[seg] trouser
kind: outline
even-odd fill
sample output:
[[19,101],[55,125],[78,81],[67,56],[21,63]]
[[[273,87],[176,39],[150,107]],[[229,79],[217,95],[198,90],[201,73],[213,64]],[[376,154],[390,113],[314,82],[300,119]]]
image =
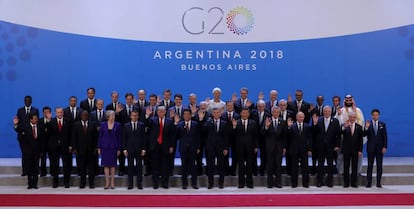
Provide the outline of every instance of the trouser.
[[47,151],[42,151],[40,158],[40,173],[46,175],[47,173],[47,165],[46,167],[47,162],[47,158],[50,155]]
[[162,145],[157,144],[154,150],[152,150],[151,156],[151,160],[152,166],[151,164],[152,172],[151,170],[152,175],[153,187],[158,187],[160,183],[164,187],[168,187],[169,181],[169,171],[170,155],[168,151],[164,151]]
[[39,159],[40,155],[39,153],[31,152],[29,153],[25,153],[24,156],[25,157],[24,162],[24,166],[26,171],[28,182],[28,187],[37,187],[38,182],[39,166]]
[[182,163],[182,184],[183,186],[187,186],[188,184],[188,180],[187,178],[189,173],[191,176],[191,182],[193,186],[196,186],[197,184],[197,177],[198,179],[195,162],[196,155],[196,151],[194,150],[188,149],[183,152],[180,152],[181,159]]
[[260,162],[259,173],[263,175],[266,170],[267,160],[266,153],[265,148],[266,150],[266,146],[265,137],[264,139],[263,137],[259,139],[259,152]]
[[202,161],[204,155],[208,155],[206,154],[205,145],[205,140],[207,140],[203,137],[200,137],[200,152],[197,154],[196,159],[196,163],[197,173],[198,175],[202,175],[203,172]]
[[223,185],[224,181],[225,159],[223,154],[223,150],[218,148],[216,148],[212,149],[206,150],[207,156],[207,170],[208,180],[208,184],[212,186],[214,185],[214,169],[216,166],[216,159],[217,161],[217,165],[219,169],[219,185]]
[[142,186],[142,184],[143,176],[142,178],[143,172],[143,157],[142,157],[140,152],[134,152],[132,153],[128,153],[128,186],[133,186],[133,178],[135,173],[137,174],[136,185],[137,186]]
[[118,160],[119,168],[118,166],[119,173],[124,173],[125,171],[125,166],[126,158],[123,152],[120,152],[122,153],[118,156]]
[[77,155],[78,163],[78,169],[80,177],[80,186],[85,186],[86,184],[86,175],[88,175],[88,178],[89,186],[94,186],[95,174],[95,163],[97,156],[96,154],[89,151],[87,154],[79,154]]
[[60,145],[55,148],[51,149],[50,164],[51,175],[53,176],[53,184],[56,185],[58,184],[59,166],[59,160],[62,159],[63,166],[64,182],[65,185],[69,185],[71,171],[72,165],[72,154],[68,152],[68,148]]
[[302,152],[304,153],[300,153],[291,155],[291,185],[295,187],[298,185],[298,176],[299,162],[300,164],[300,165],[302,173],[302,182],[303,186],[308,186],[309,184],[309,175],[308,160],[308,156],[307,152]]
[[372,182],[372,175],[374,162],[374,158],[376,161],[377,173],[376,178],[377,184],[381,185],[382,172],[383,168],[383,152],[382,154],[381,150],[377,150],[374,152],[369,152],[368,155],[368,159],[367,178],[367,183],[371,184]]
[[237,154],[239,157],[238,168],[238,172],[239,186],[245,186],[247,183],[247,186],[253,186],[253,162],[255,158],[256,154],[252,149],[254,148],[249,147],[246,145],[240,144],[237,150]]
[[[343,154],[344,164],[344,186],[349,186],[349,184],[350,182],[352,186],[357,186],[357,176],[358,154],[357,152],[353,153],[345,153]],[[351,165],[351,178],[350,180],[349,169]]]
[[[282,164],[282,158],[283,152],[282,154],[282,149],[273,149],[271,150],[267,150],[267,156],[266,154],[267,159],[267,163],[266,167],[267,173],[267,182],[268,186],[279,185],[281,185]],[[275,175],[275,179],[274,180],[273,175]]]
[[326,172],[328,177],[327,179],[327,183],[328,185],[332,185],[333,180],[334,166],[333,168],[334,149],[332,146],[328,146],[328,145],[324,143],[322,147],[320,147],[317,158],[318,160],[317,178],[318,182],[322,183],[323,182],[323,178],[325,174],[324,163],[325,165],[325,160],[326,158],[327,166],[327,172]]

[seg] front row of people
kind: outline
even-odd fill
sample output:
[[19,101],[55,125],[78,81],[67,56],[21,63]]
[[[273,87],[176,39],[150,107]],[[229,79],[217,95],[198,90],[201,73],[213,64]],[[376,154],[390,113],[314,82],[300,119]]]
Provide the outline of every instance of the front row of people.
[[[206,140],[205,144],[207,165],[208,190],[214,187],[214,174],[217,167],[219,176],[218,187],[223,189],[226,164],[226,157],[229,152],[229,136],[234,136],[236,147],[235,153],[238,157],[238,188],[253,188],[253,162],[259,147],[258,132],[264,136],[266,146],[263,151],[267,157],[267,188],[281,188],[282,158],[284,154],[291,165],[291,187],[298,187],[298,169],[301,168],[303,187],[309,187],[308,157],[312,155],[312,147],[318,147],[318,165],[317,186],[327,185],[332,188],[334,171],[333,160],[334,151],[340,150],[344,156],[344,187],[358,187],[357,170],[358,157],[362,155],[363,136],[368,136],[368,159],[367,186],[371,188],[373,160],[377,159],[377,187],[381,187],[382,159],[387,147],[387,136],[385,123],[378,121],[380,110],[372,109],[372,120],[367,121],[364,127],[356,123],[356,114],[350,113],[348,121],[341,125],[336,118],[331,117],[331,107],[327,106],[323,109],[323,117],[313,116],[311,125],[304,122],[305,114],[298,111],[295,122],[290,119],[286,121],[280,118],[280,107],[272,107],[271,116],[264,119],[263,127],[259,127],[257,123],[249,118],[250,114],[249,109],[242,109],[239,119],[221,120],[222,114],[220,109],[213,109],[211,117],[200,111],[194,118],[189,110],[184,110],[182,119],[177,115],[166,116],[166,107],[159,106],[155,114],[151,108],[146,109],[144,120],[139,121],[139,113],[135,110],[130,112],[131,121],[123,126],[115,121],[115,111],[106,111],[107,121],[101,123],[100,127],[89,119],[89,114],[86,110],[81,113],[81,120],[74,123],[70,140],[63,137],[65,131],[62,108],[56,108],[56,118],[52,119],[50,113],[45,116],[46,123],[41,123],[35,113],[29,116],[30,124],[20,123],[16,116],[13,121],[15,130],[21,135],[24,154],[24,166],[27,172],[28,182],[28,189],[37,189],[40,152],[43,141],[48,134],[48,147],[54,147],[51,158],[51,170],[54,188],[58,187],[59,157],[63,159],[64,179],[65,187],[69,187],[70,171],[66,171],[69,167],[72,152],[77,154],[80,179],[80,188],[85,188],[87,175],[90,188],[94,188],[96,154],[101,155],[101,163],[104,168],[105,178],[105,189],[115,189],[114,177],[117,158],[122,152],[128,159],[128,189],[134,189],[133,176],[137,175],[136,188],[142,189],[143,159],[147,152],[151,154],[152,181],[154,189],[169,187],[169,163],[177,148],[180,153],[182,164],[182,189],[188,189],[188,175],[191,175],[191,187],[198,190],[196,164],[196,157],[200,150],[200,135],[205,134]],[[323,167],[326,159],[327,170]],[[325,172],[328,178],[324,182]],[[349,167],[352,172],[350,179]]]

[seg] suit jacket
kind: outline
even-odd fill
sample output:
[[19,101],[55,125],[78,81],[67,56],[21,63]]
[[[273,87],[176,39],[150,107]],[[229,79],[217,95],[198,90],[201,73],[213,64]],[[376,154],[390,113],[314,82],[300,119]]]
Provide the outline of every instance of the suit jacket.
[[303,123],[303,128],[302,133],[299,132],[299,128],[297,123],[295,123],[290,127],[288,129],[288,136],[289,134],[288,147],[289,147],[288,152],[291,155],[295,155],[306,152],[311,151],[312,151],[312,128],[309,124]]
[[98,119],[98,110],[93,110],[95,111],[90,112],[90,115],[89,120],[92,121],[97,124],[98,127],[100,127],[101,123],[105,121],[107,121],[107,119],[105,115],[105,111],[103,109],[102,112],[102,117],[101,117],[99,121]]
[[95,122],[88,120],[87,123],[87,129],[85,133],[84,128],[82,122],[83,121],[77,121],[73,124],[72,129],[72,145],[73,149],[77,151],[79,155],[93,154],[97,153],[96,152],[98,136],[98,130],[97,125]]
[[322,147],[323,147],[326,143],[331,151],[332,151],[337,143],[341,140],[341,127],[338,119],[331,117],[329,123],[328,129],[326,131],[325,128],[325,118],[321,116],[316,124],[313,128],[315,138],[314,138],[313,142],[315,146],[314,145],[315,148]]
[[[115,121],[120,123],[123,124],[122,117],[119,111],[118,113],[116,113],[115,117]],[[112,102],[110,103],[107,105],[106,105],[105,109],[106,111],[111,110],[116,112],[116,110],[113,106],[113,103]],[[122,105],[124,111],[125,108],[126,109],[125,105],[119,102],[118,101],[117,106],[120,105]]]
[[[242,99],[238,99],[238,100],[234,102],[234,108],[235,112],[239,113],[239,115],[242,110],[243,108],[242,102]],[[249,99],[246,99],[252,103],[252,104],[249,108],[250,111],[254,109],[255,109],[255,105],[253,101]]]
[[[305,114],[305,118],[304,121],[305,123],[309,123],[310,119],[310,115],[311,116],[309,111],[310,109],[310,104],[307,102],[303,100],[302,101],[301,107],[299,111],[297,107],[297,102],[296,100],[292,102],[289,102],[288,105],[288,110],[291,110],[296,117],[297,112],[301,111],[302,112]],[[294,119],[296,118],[295,116]]]
[[374,121],[371,121],[371,124],[368,129],[364,130],[364,136],[367,136],[367,151],[368,153],[372,153],[376,151],[379,152],[383,149],[381,148],[387,148],[387,134],[386,125],[383,121],[378,121],[378,125],[377,134],[375,134],[374,128],[373,123],[374,125]]
[[72,123],[76,121],[80,121],[81,119],[80,115],[83,110],[81,108],[77,107],[76,108],[76,118],[73,117],[73,115],[71,111],[71,107],[67,107],[63,109],[64,113],[64,117],[70,122]]
[[[177,114],[177,107],[175,106],[173,106],[169,108],[166,113],[166,116],[170,118],[170,112],[173,111]],[[183,120],[183,112],[186,108],[185,109],[184,105],[181,106],[179,117],[180,115],[181,120]]]
[[21,135],[21,138],[22,152],[26,154],[34,154],[40,156],[40,154],[42,150],[43,143],[45,142],[44,140],[46,136],[45,129],[44,125],[41,123],[36,124],[37,133],[37,137],[35,140],[32,127],[29,122],[29,124],[18,124],[18,125],[15,129],[15,131]]
[[16,115],[19,120],[19,123],[28,124],[30,123],[30,118],[29,118],[30,114],[35,114],[36,115],[39,117],[39,110],[35,107],[31,106],[30,108],[30,112],[29,116],[27,113],[26,115],[26,108],[25,106],[18,109]]
[[255,121],[258,125],[258,127],[262,127],[266,119],[267,118],[271,117],[271,114],[265,111],[264,110],[262,121],[260,124],[260,117],[259,119],[260,115],[259,112],[256,108],[255,110],[251,111],[250,118],[251,119]]
[[[146,106],[145,108],[141,110],[141,112],[140,119],[138,119],[142,122],[145,122],[146,118],[145,119],[146,113],[146,109],[150,106]],[[149,117],[159,116],[157,115],[157,111],[156,111],[158,106],[154,106],[153,108],[152,106],[153,111],[152,115]]]
[[85,110],[89,112],[89,113],[95,110],[96,110],[96,101],[98,100],[94,99],[94,107],[92,109],[90,108],[88,99],[84,99],[86,100],[82,100],[80,103],[80,108],[83,110]]
[[123,131],[123,138],[122,136],[123,144],[122,142],[123,148],[121,149],[129,151],[127,152],[130,153],[141,153],[142,150],[147,150],[148,143],[147,140],[145,133],[145,127],[144,123],[140,122],[137,122],[137,126],[135,131],[133,131],[132,121],[124,124]]
[[44,133],[44,137],[42,139],[42,143],[41,147],[42,145],[41,151],[44,153],[48,151],[49,136],[47,128],[47,123],[48,123],[46,119],[43,116],[41,119],[40,117],[38,123],[42,125]]
[[[170,118],[164,117],[164,120],[162,136],[162,149],[165,154],[169,154],[169,148],[171,147],[175,147],[175,141],[176,127],[174,123]],[[149,129],[149,149],[150,151],[154,151],[158,143],[158,139],[160,132],[160,125],[159,120],[161,119],[157,116],[153,116],[155,117],[150,117],[145,120],[145,126],[150,128]]]
[[267,152],[282,152],[282,150],[286,148],[286,143],[287,125],[286,121],[285,121],[280,118],[279,117],[277,126],[276,130],[275,127],[272,122],[268,129],[264,126],[261,129],[261,134],[265,137],[266,151]]
[[293,111],[287,109],[286,111],[285,109],[286,114],[286,118],[283,117],[283,113],[281,111],[280,116],[281,118],[286,121],[289,119],[287,118],[291,118],[294,122],[296,119],[295,115]]
[[133,104],[138,108],[142,110],[143,109],[145,108],[143,107],[146,107],[150,105],[149,101],[145,100],[143,103],[143,105],[141,108],[140,102],[138,99],[137,103]]
[[[129,122],[130,122],[130,114],[129,116],[128,114],[127,105],[124,105],[124,108],[120,111],[118,115],[119,115],[119,119],[121,124],[125,124]],[[131,112],[135,110],[138,111],[139,117],[139,121],[141,118],[142,117],[146,117],[141,115],[142,114],[141,110],[138,105],[132,105],[132,110],[131,108],[130,113],[131,115]]]
[[[271,101],[267,101],[265,104],[265,111],[269,113],[270,114],[271,114],[272,108]],[[273,105],[278,106],[278,100],[275,101],[276,104]]]
[[159,105],[159,106],[163,106],[167,109],[170,109],[168,108],[175,106],[175,102],[171,100],[169,102],[169,106],[166,106],[165,102],[163,101],[165,100],[162,100]]
[[188,132],[187,129],[185,121],[180,121],[177,125],[177,138],[179,142],[179,147],[178,149],[180,153],[186,152],[189,148],[191,152],[195,151],[200,148],[200,128],[199,123],[195,121],[191,121],[190,124],[190,128]]
[[344,154],[354,154],[358,152],[362,152],[363,140],[363,130],[362,126],[356,123],[355,124],[355,128],[353,136],[351,133],[351,127],[344,128],[342,131],[343,138],[342,143],[342,147],[339,141],[337,144],[337,147],[341,147],[341,152]]
[[215,120],[211,118],[207,120],[203,126],[203,128],[206,132],[207,136],[206,141],[206,150],[217,150],[215,149],[224,150],[228,150],[229,146],[229,138],[228,140],[229,131],[227,127],[227,123],[223,120],[220,120],[219,125],[219,129],[218,133],[216,130]]
[[237,147],[244,148],[240,145],[245,145],[253,154],[254,150],[254,149],[259,147],[258,135],[259,131],[258,124],[257,122],[250,119],[247,120],[247,130],[245,130],[245,128],[242,123],[242,119],[238,119],[236,127],[233,130],[235,134],[236,144],[237,144],[236,149]]
[[323,116],[323,107],[324,109],[325,105],[320,106],[318,105],[317,104],[311,112],[311,115],[314,115],[315,114],[319,117]]
[[100,126],[98,140],[98,145],[97,147],[102,149],[114,149],[121,150],[122,146],[121,145],[122,141],[121,136],[122,138],[122,127],[120,123],[116,122],[114,124],[112,131],[109,131],[107,122],[102,122]]
[[63,130],[59,131],[57,118],[53,118],[46,126],[49,136],[49,149],[52,150],[56,149],[59,146],[63,146],[64,149],[69,148],[71,145],[71,126],[70,121],[66,120],[68,119],[63,118],[62,129]]

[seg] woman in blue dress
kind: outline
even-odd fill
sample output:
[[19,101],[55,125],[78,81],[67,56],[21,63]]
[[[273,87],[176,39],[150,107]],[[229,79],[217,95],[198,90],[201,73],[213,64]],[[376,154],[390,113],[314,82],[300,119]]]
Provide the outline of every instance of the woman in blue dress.
[[100,128],[99,132],[98,145],[98,153],[101,157],[101,164],[104,168],[105,178],[105,189],[110,189],[108,188],[115,189],[114,182],[115,168],[117,164],[117,158],[120,154],[121,144],[121,135],[122,131],[121,128],[121,124],[115,121],[115,112],[111,110],[106,111],[106,116],[108,120],[104,122],[102,122]]

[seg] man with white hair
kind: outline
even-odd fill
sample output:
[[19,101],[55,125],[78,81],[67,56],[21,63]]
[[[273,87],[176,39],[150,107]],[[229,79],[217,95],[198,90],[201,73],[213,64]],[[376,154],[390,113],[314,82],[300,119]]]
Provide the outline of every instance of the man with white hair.
[[271,113],[273,107],[277,107],[278,105],[278,91],[276,90],[271,90],[269,94],[270,100],[266,102],[266,111],[269,113]]
[[[361,110],[361,109],[356,106],[355,101],[352,95],[350,94],[349,94],[345,96],[344,105],[337,114],[338,114],[338,119],[341,125],[347,122],[349,118],[349,114],[351,113],[355,113],[356,115],[356,123],[362,126],[366,125],[365,124],[364,116]],[[343,158],[342,154],[338,151],[337,167],[339,175],[343,173]],[[358,159],[358,174],[360,174],[362,169],[362,157],[361,155]],[[366,143],[366,137],[364,137],[364,143]]]
[[213,100],[211,100],[208,98],[207,97],[206,101],[208,104],[208,112],[211,113],[212,113],[213,109],[217,108],[217,109],[221,110],[221,112],[225,111],[225,102],[221,100],[221,98],[222,90],[220,88],[216,87],[212,90],[213,98]]

